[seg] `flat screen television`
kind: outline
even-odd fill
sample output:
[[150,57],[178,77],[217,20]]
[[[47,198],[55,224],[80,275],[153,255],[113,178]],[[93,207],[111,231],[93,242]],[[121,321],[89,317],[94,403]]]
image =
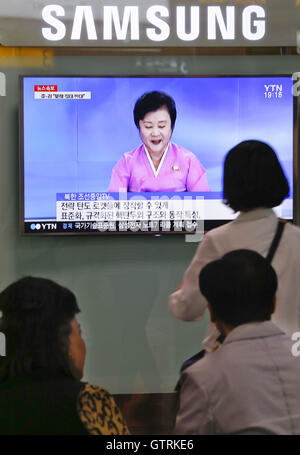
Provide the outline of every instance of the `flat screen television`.
[[[292,91],[293,81],[291,76],[163,76],[155,77],[119,76],[115,77],[67,76],[20,76],[20,217],[21,233],[27,235],[52,235],[155,234],[183,234],[196,232],[201,223],[206,230],[233,219],[236,214],[222,202],[222,178],[224,158],[229,149],[243,140],[256,139],[266,142],[275,149],[290,184],[290,196],[275,210],[281,217],[291,220],[295,218],[295,162],[297,142],[297,122],[296,103]],[[143,94],[152,91],[161,91],[172,97],[176,103],[177,117],[173,133],[162,163],[158,169],[151,165],[151,158],[141,146],[142,141],[133,117],[133,109],[137,99]],[[186,153],[194,158],[188,173],[201,168],[206,178],[206,186],[185,187],[182,155],[178,155],[179,163],[171,159],[173,143],[178,154]],[[124,155],[134,157],[132,164],[140,182],[130,187],[112,185],[112,174],[116,168],[122,181],[127,171]],[[138,149],[143,155],[140,162],[134,154]]]

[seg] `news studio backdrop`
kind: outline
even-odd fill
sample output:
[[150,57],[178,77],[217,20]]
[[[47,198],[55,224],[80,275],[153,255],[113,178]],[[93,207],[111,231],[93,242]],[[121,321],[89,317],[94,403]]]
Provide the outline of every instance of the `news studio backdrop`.
[[[279,210],[282,217],[297,220],[298,206],[297,160],[298,146],[297,96],[300,92],[299,57],[297,53],[297,36],[300,6],[294,1],[251,2],[143,1],[134,3],[121,1],[55,2],[29,0],[25,2],[2,2],[0,6],[0,107],[1,111],[0,142],[2,156],[0,204],[3,216],[0,232],[1,250],[1,288],[27,274],[53,279],[75,291],[82,312],[79,316],[88,351],[84,379],[118,394],[158,393],[163,399],[174,390],[182,360],[197,351],[205,334],[207,318],[198,324],[181,324],[168,314],[167,296],[176,287],[198,244],[185,241],[196,236],[189,232],[159,231],[136,233],[127,226],[127,231],[110,233],[99,225],[82,236],[75,232],[75,220],[62,218],[72,216],[72,203],[80,207],[98,195],[106,195],[112,168],[123,155],[142,143],[132,117],[134,102],[145,90],[162,89],[175,98],[178,114],[172,141],[193,152],[206,170],[211,191],[206,194],[188,194],[184,196],[204,198],[206,216],[212,211],[208,226],[231,219],[233,215],[222,203],[222,161],[227,150],[237,142],[250,136],[267,141],[276,149],[290,183],[291,195]],[[158,426],[169,422],[165,415],[157,420]],[[90,99],[77,98],[81,93],[89,93]],[[145,204],[154,202],[143,195]]]

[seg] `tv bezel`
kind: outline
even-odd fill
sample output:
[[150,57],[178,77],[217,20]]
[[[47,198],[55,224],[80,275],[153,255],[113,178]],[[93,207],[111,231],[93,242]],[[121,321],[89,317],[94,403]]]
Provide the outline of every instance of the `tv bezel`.
[[[25,206],[24,177],[24,100],[23,81],[27,78],[47,78],[51,77],[56,78],[143,78],[220,78],[243,78],[290,77],[292,81],[292,73],[282,74],[229,74],[223,75],[219,74],[191,75],[172,74],[132,75],[115,75],[60,74],[25,74],[19,75],[19,226],[21,236],[62,236],[66,237],[73,236],[134,235],[149,235],[156,236],[197,234],[184,231],[104,231],[70,232],[41,231],[33,233],[25,231],[24,204]],[[293,218],[289,221],[294,224],[298,224],[298,212],[297,208],[298,196],[298,99],[296,95],[293,98],[293,198]],[[215,220],[204,220],[204,230],[205,232],[232,221],[232,219],[222,220],[217,219]]]

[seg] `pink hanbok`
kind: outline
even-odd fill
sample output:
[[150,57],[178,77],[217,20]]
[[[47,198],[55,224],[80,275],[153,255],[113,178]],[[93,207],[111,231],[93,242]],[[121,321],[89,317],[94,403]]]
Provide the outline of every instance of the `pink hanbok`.
[[204,168],[193,153],[171,142],[162,158],[159,166],[156,171],[150,157],[143,144],[136,149],[123,155],[123,156],[113,168],[108,192],[120,192],[124,191],[131,192],[182,192],[186,191],[193,192],[203,192],[210,191],[207,181],[206,172]]

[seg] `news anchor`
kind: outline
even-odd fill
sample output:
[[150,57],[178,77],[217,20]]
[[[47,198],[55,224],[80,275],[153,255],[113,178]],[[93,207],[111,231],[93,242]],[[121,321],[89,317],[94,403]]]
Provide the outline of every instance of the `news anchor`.
[[170,141],[174,127],[177,114],[174,100],[164,92],[154,91],[143,94],[136,102],[134,109],[134,122],[138,129],[143,143],[132,151],[126,153],[113,168],[108,192],[159,192],[163,191],[174,192],[196,192],[210,191],[206,176],[206,171],[195,155],[181,146],[175,144]]

